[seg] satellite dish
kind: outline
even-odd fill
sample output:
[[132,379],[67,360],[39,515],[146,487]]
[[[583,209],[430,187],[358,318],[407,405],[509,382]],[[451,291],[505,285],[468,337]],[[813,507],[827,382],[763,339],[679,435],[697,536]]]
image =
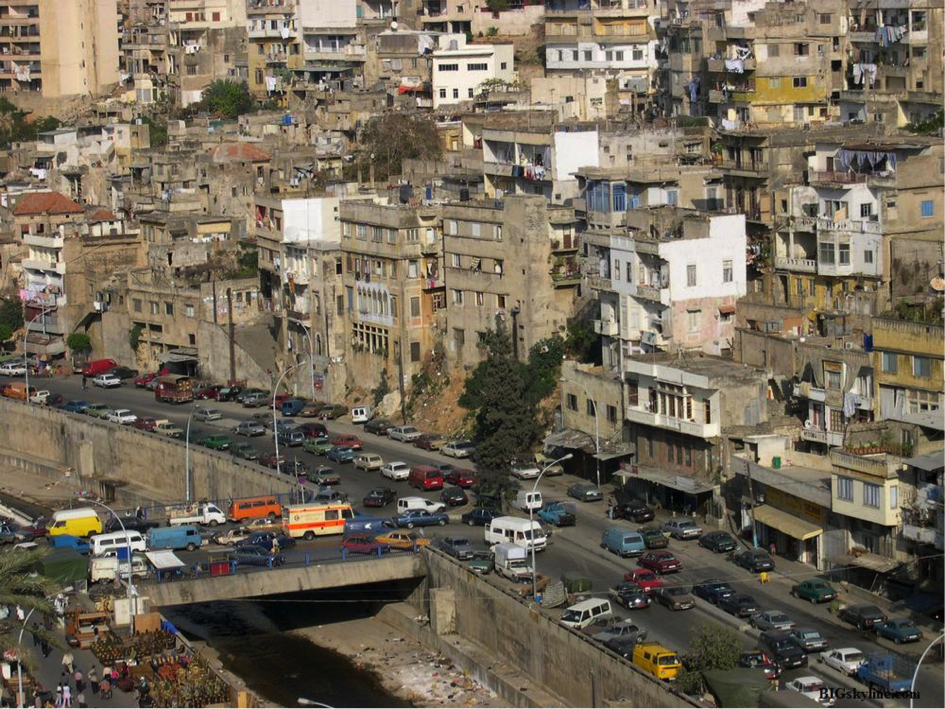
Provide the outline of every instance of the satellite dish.
[[393,31],[397,31],[398,25],[397,21],[392,21],[390,25],[390,29]]
[[945,278],[938,276],[929,281],[931,288],[937,292],[941,292],[945,291]]

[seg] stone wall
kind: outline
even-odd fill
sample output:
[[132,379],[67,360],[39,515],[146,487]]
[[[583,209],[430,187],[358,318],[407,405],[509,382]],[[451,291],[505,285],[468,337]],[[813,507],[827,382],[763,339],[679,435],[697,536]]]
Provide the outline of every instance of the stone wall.
[[[0,399],[0,440],[9,451],[43,459],[75,470],[83,483],[102,478],[124,481],[154,493],[154,497],[175,500],[185,498],[185,448],[183,442],[106,422],[42,407],[28,407],[12,400]],[[225,453],[218,453],[190,445],[190,454],[193,478],[192,487],[194,499],[222,499],[270,493],[287,493],[298,489],[289,479],[256,465],[244,463]]]
[[571,706],[605,706],[608,702],[626,701],[628,706],[673,707],[694,705],[686,697],[651,677],[618,656],[594,644],[584,635],[530,610],[529,606],[515,595],[505,590],[498,579],[491,577],[481,578],[469,572],[464,565],[441,553],[426,548],[423,553],[427,569],[427,588],[432,589],[452,589],[452,594],[441,597],[431,593],[413,597],[414,606],[430,617],[432,629],[436,627],[433,617],[444,617],[443,608],[433,607],[452,597],[448,633],[454,630],[457,634],[493,651],[500,661],[508,663],[531,677],[533,682],[563,699]]

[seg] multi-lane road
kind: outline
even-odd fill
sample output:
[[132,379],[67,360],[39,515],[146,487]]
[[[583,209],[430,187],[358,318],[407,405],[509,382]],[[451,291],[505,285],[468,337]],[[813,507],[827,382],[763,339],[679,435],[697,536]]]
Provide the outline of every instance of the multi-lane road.
[[[793,563],[794,572],[778,571],[767,586],[759,584],[758,577],[691,542],[672,541],[669,548],[682,562],[682,572],[665,577],[665,583],[689,586],[709,577],[729,580],[737,591],[751,593],[763,610],[778,609],[788,614],[798,625],[819,630],[829,640],[831,647],[855,647],[867,653],[880,650],[896,652],[917,659],[925,643],[899,648],[839,622],[825,606],[813,606],[790,597],[790,586],[816,574]],[[601,534],[612,522],[606,518],[606,503],[578,503],[578,524],[572,527],[554,531],[548,549],[537,556],[538,571],[555,579],[567,572],[576,572],[592,579],[594,593],[606,593],[635,562],[621,559],[600,548]],[[741,630],[746,649],[754,647],[758,633],[741,622],[698,598],[695,609],[674,613],[655,603],[647,609],[630,613],[634,622],[648,630],[649,637],[677,650],[686,651],[694,634],[703,623],[715,622]],[[82,391],[80,377],[37,380],[35,385],[62,395],[65,400],[76,399],[104,403],[114,408],[128,408],[138,415],[165,418],[184,428],[191,407],[157,403],[152,393],[128,383],[118,389]],[[364,451],[381,455],[385,462],[401,461],[409,465],[449,462],[461,467],[473,467],[466,461],[457,461],[382,437],[365,433],[361,427],[341,420],[327,423],[330,434],[356,434],[364,441]],[[342,475],[341,488],[360,509],[359,501],[370,488],[381,484],[392,488],[401,496],[419,494],[404,482],[394,482],[381,478],[379,474],[360,471],[350,465],[329,464],[327,460],[294,448],[286,453],[313,466],[328,464]],[[196,402],[222,410],[223,420],[191,425],[191,444],[205,435],[218,433],[262,409],[246,409],[234,403]],[[938,663],[922,669],[916,689],[922,694],[915,706],[943,706],[942,664]],[[337,557],[337,541],[320,540],[300,544],[289,555],[297,563],[306,553],[315,558]],[[785,680],[808,673],[822,676],[829,686],[857,686],[850,680],[815,662],[812,654],[810,667],[785,673]],[[466,534],[477,547],[485,548],[482,529],[458,526],[459,516],[466,508],[455,508],[450,511],[456,523],[426,531],[427,536],[449,532]],[[539,487],[546,499],[566,499],[566,489],[575,479],[567,476],[543,479]],[[260,452],[270,452],[274,448],[271,434],[247,440]],[[393,504],[380,510],[363,510],[368,514],[387,517],[394,512]],[[439,493],[425,493],[426,497],[436,499]],[[561,611],[545,611],[554,617]]]

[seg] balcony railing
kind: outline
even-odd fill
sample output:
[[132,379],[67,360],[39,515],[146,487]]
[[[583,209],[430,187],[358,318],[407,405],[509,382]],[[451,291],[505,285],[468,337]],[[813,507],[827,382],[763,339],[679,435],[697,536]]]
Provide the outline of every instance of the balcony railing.
[[657,302],[661,302],[661,289],[652,286],[644,285],[636,285],[636,295],[641,298]]
[[606,336],[614,336],[618,334],[619,328],[617,323],[612,319],[596,319],[593,321],[594,325],[594,333]]
[[817,268],[817,263],[815,259],[805,259],[801,258],[776,256],[775,259],[775,268],[785,270],[808,273],[815,273]]
[[867,173],[828,171],[811,171],[809,174],[809,179],[811,183],[851,184],[864,183],[871,181],[882,181],[887,182],[895,179],[895,173],[891,172],[883,173]]
[[598,276],[589,276],[588,281],[589,286],[593,289],[608,291],[613,290],[613,284],[611,279],[609,278]]

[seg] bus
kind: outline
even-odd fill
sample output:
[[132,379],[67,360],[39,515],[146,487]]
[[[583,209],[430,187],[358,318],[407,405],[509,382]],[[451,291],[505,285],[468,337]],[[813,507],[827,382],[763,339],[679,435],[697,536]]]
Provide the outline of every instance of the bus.
[[354,519],[354,513],[350,504],[344,503],[332,504],[304,504],[287,506],[283,511],[283,526],[287,535],[296,538],[312,539],[317,535],[343,534],[345,529],[345,521]]

